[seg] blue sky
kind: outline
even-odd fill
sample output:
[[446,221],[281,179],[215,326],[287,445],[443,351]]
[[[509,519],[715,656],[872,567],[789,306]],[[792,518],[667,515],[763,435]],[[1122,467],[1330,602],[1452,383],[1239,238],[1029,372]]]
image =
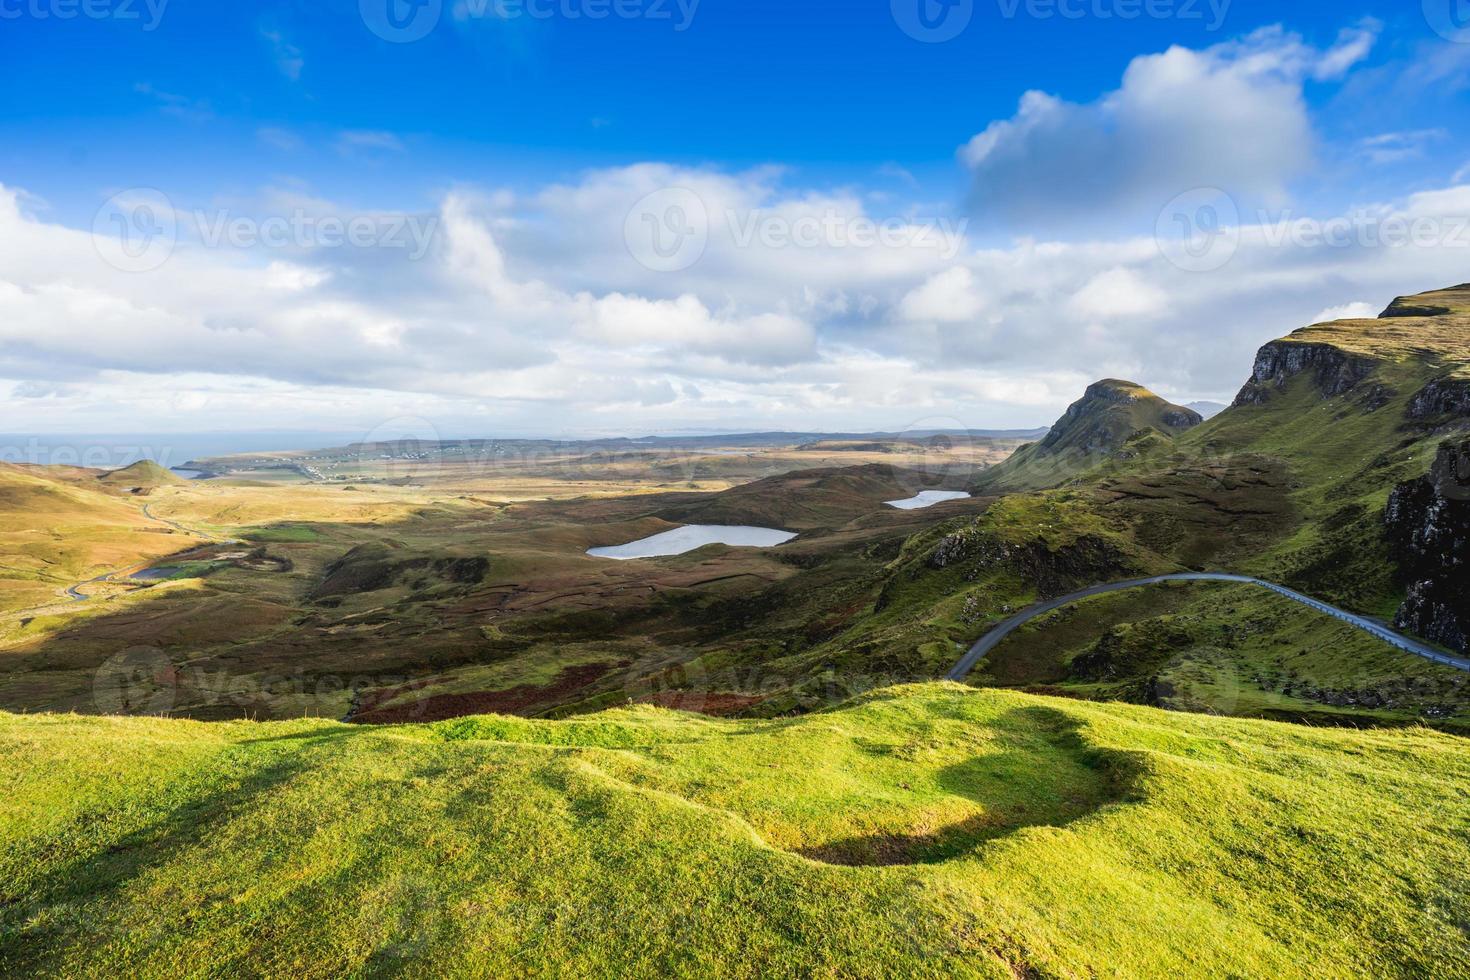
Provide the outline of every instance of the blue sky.
[[[734,166],[781,163],[811,182],[881,181],[878,168],[895,163],[944,192],[963,182],[954,150],[991,120],[1009,115],[1023,92],[1034,87],[1076,102],[1112,88],[1133,56],[1177,45],[1199,48],[1279,22],[1317,45],[1329,45],[1341,30],[1370,17],[1383,22],[1382,39],[1364,68],[1416,57],[1419,45],[1438,41],[1415,4],[1399,2],[1296,3],[1232,0],[1219,17],[1206,0],[1179,0],[1173,18],[1108,19],[1004,16],[1008,0],[979,0],[968,28],[948,43],[918,43],[898,29],[887,2],[695,0],[689,22],[674,1],[638,0],[669,19],[472,18],[459,22],[447,11],[438,28],[418,43],[389,44],[364,27],[355,0],[274,4],[226,4],[168,0],[154,30],[145,0],[134,0],[139,20],[21,19],[3,23],[0,110],[4,175],[60,204],[110,186],[160,183],[201,194],[280,172],[328,181],[357,194],[428,198],[453,182],[485,176],[513,184],[642,160]],[[1344,140],[1445,125],[1448,110],[1465,111],[1464,91],[1451,100],[1423,91],[1410,104],[1375,93],[1339,112],[1341,85],[1309,85],[1305,96],[1323,115],[1324,135]],[[342,130],[392,132],[413,149],[412,160],[345,159],[331,147]],[[1432,158],[1369,175],[1354,173],[1354,186],[1443,178]],[[1470,128],[1449,126],[1435,157],[1470,158]],[[303,152],[286,151],[259,138],[262,127],[292,132],[304,143]]]
[[[983,0],[955,0],[965,26],[952,39],[927,43],[905,33],[923,0],[782,3],[771,0],[619,0],[633,16],[588,19],[599,0],[544,0],[533,14],[494,16],[493,0],[448,0],[423,39],[396,44],[371,30],[392,0],[241,4],[146,0],[75,0],[0,0],[0,179],[21,230],[52,242],[0,274],[24,300],[0,377],[37,431],[107,424],[153,431],[176,423],[180,401],[123,394],[139,387],[184,391],[194,426],[274,428],[315,412],[315,429],[369,428],[394,411],[452,430],[656,431],[723,424],[898,428],[938,413],[978,427],[1046,422],[1095,368],[1128,370],[1177,396],[1227,397],[1256,344],[1327,308],[1370,306],[1398,292],[1438,285],[1408,274],[1470,276],[1470,263],[1444,228],[1427,258],[1401,249],[1270,244],[1192,282],[1137,248],[1170,200],[1197,187],[1221,188],[1246,226],[1280,218],[1397,213],[1455,218],[1470,164],[1470,35],[1454,32],[1454,3],[1274,3],[1252,0],[1060,0]],[[698,265],[658,277],[628,260],[626,242],[596,239],[649,193],[692,186],[715,217],[819,211],[920,225],[964,221],[960,244],[913,260],[904,247],[857,255],[845,241],[770,255],[712,247]],[[141,360],[88,336],[72,305],[36,301],[76,286],[80,271],[40,267],[36,254],[68,255],[62,230],[85,232],[111,196],[155,189],[186,219],[170,265],[115,281],[107,268],[87,288],[117,304],[115,324],[148,324],[171,341]],[[200,212],[257,220],[305,210],[315,215],[410,214],[434,219],[436,251],[410,268],[370,251],[200,242]],[[1185,287],[1251,319],[1226,335],[1181,297]],[[188,284],[242,276],[238,301],[189,299]],[[287,408],[267,420],[240,409],[265,388]],[[288,290],[292,302],[256,304],[261,288]]]

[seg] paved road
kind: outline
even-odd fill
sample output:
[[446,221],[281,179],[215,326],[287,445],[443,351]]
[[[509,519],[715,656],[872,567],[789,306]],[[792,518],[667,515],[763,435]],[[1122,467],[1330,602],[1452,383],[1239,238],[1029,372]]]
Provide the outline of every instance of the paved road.
[[1012,632],[1033,619],[1059,608],[1093,596],[1172,581],[1207,581],[1249,584],[1268,589],[1315,610],[1340,620],[1401,650],[1456,669],[1470,671],[1470,660],[1448,655],[1421,641],[1402,635],[1371,619],[1345,611],[1279,585],[1251,577],[1221,573],[1179,573],[1099,585],[1033,605],[1000,624],[985,635],[967,652],[947,675],[947,680],[962,681],[981,659]]
[[[142,508],[143,515],[150,520],[167,526],[182,533],[202,538],[214,543],[234,543],[234,539],[226,539],[210,533],[187,527],[174,521],[156,516],[151,512],[150,505],[145,503]],[[81,602],[89,601],[92,597],[79,591],[85,586],[112,581],[141,566],[134,565],[120,571],[112,572],[78,583],[65,589],[67,597],[74,601]]]

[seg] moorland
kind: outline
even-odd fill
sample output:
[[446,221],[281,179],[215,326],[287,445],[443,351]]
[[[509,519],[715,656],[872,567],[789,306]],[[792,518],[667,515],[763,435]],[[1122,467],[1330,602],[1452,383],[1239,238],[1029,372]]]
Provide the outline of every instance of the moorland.
[[[1467,675],[1256,585],[1174,581],[1069,602],[1006,636],[958,683],[938,682],[974,641],[1031,604],[1101,583],[1190,571],[1234,572],[1282,585],[1462,656],[1470,633],[1470,285],[1399,299],[1380,318],[1313,325],[1263,346],[1234,405],[1207,421],[1127,380],[1099,380],[1046,434],[940,433],[596,445],[388,441],[312,451],[194,461],[195,481],[144,462],[112,473],[54,467],[0,467],[0,841],[0,971],[30,975],[492,975],[510,973],[925,975],[1453,976],[1469,973]],[[682,555],[616,562],[586,553],[694,523],[780,528],[798,536],[773,548],[704,547]],[[932,489],[969,493],[919,510],[889,505]]]

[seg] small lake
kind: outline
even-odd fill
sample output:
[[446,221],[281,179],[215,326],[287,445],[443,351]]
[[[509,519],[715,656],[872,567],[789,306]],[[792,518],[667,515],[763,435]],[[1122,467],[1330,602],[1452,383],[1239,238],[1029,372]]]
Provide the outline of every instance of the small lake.
[[796,533],[776,529],[742,526],[692,525],[674,529],[623,545],[590,549],[587,554],[594,557],[622,560],[679,555],[715,543],[738,547],[771,547],[785,543],[797,537]]
[[887,506],[903,510],[911,510],[927,508],[943,502],[962,499],[970,499],[972,495],[966,492],[958,491],[924,491],[908,499],[886,502]]

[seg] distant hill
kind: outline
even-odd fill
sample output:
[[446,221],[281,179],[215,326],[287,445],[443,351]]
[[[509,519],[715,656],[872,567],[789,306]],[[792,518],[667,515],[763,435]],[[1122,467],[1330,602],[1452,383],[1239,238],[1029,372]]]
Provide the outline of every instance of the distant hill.
[[99,482],[114,487],[137,488],[151,488],[183,484],[187,481],[151,460],[141,460],[126,467],[105,473],[98,477]]
[[1187,407],[1201,415],[1203,419],[1207,420],[1221,413],[1230,406],[1222,403],[1210,401],[1196,401],[1188,403]]
[[[89,471],[69,468],[0,464],[0,554],[7,556],[0,572],[0,609],[16,608],[55,599],[61,587],[76,584],[80,579],[178,549],[177,541],[140,513],[138,506],[103,484]],[[65,534],[49,534],[41,529],[65,528]]]
[[980,492],[1015,491],[1055,486],[1095,466],[1105,458],[1121,450],[1130,440],[1150,434],[1169,439],[1202,423],[1202,415],[1189,408],[1170,403],[1137,383],[1109,378],[1091,385],[1040,441],[1021,448],[1009,460],[983,473],[976,486]]
[[[1095,386],[1043,442],[1027,447],[998,469],[991,493],[1049,485],[1056,489],[1008,493],[978,516],[952,517],[908,543],[886,580],[873,617],[801,662],[857,670],[881,651],[885,663],[932,664],[1020,606],[1095,583],[1181,570],[1224,570],[1264,578],[1361,614],[1395,620],[1399,628],[1464,654],[1470,649],[1470,380],[1470,286],[1397,299],[1381,317],[1311,325],[1263,346],[1231,408],[1172,437],[1152,426],[1105,453],[1133,423],[1110,399],[1122,397],[1114,381]],[[1332,722],[1344,718],[1470,728],[1470,676],[1349,634],[1346,627],[1237,589],[1202,587],[1099,600],[1007,639],[975,671],[980,682],[1222,713]],[[1047,443],[1079,447],[1077,459],[1041,453]]]

